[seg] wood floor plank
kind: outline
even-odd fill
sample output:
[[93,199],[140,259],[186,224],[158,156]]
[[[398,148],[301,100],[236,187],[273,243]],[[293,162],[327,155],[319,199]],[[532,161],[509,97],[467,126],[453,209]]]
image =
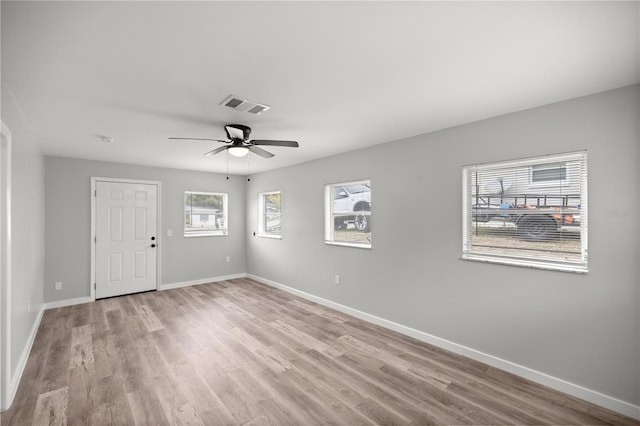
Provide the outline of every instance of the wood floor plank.
[[155,392],[146,387],[127,394],[127,399],[135,424],[140,425],[147,425],[151,424],[161,426],[167,426],[170,424],[166,417],[161,404]]
[[41,394],[38,397],[35,409],[33,424],[38,425],[67,426],[68,391],[68,387],[64,387],[52,391]]
[[142,320],[147,330],[150,332],[156,331],[164,328],[165,327],[148,305],[138,305],[137,310],[138,314]]
[[72,328],[71,347],[71,351],[69,369],[71,369],[88,364],[93,364],[94,360],[93,347],[91,331],[91,326],[88,324]]
[[[313,380],[313,386],[326,394],[333,394],[338,389],[339,399],[355,411],[357,411],[368,419],[370,423],[378,424],[381,422],[399,424],[409,423],[409,419],[400,416],[374,402],[371,398],[364,395],[353,387],[341,380],[338,375],[334,375],[332,371],[325,369],[314,364],[311,357],[303,357],[293,361],[295,367]],[[362,419],[358,419],[361,424]]]
[[390,392],[372,376],[367,372],[363,372],[358,368],[353,368],[346,362],[342,356],[336,359],[330,358],[314,350],[309,350],[306,354],[310,357],[318,364],[328,370],[334,371],[342,377],[362,395],[367,397],[392,414],[381,416],[384,418],[392,418],[396,415],[404,419],[398,424],[410,424],[431,425],[438,424],[438,420],[428,412],[420,410],[417,406],[393,392]]
[[252,413],[247,402],[252,398],[249,394],[244,397],[239,394],[237,384],[228,376],[227,372],[219,370],[214,367],[201,373],[208,385],[218,397],[221,401],[226,409],[233,417],[238,424],[243,424],[252,420],[256,415],[256,413]]
[[172,411],[173,415],[172,420],[172,424],[183,426],[191,425],[198,426],[206,426],[196,409],[193,405],[189,403],[185,403],[180,407]]
[[[178,387],[180,391],[185,397],[189,401],[197,408],[200,417],[205,424],[235,424],[236,421],[226,408],[224,404],[207,383],[197,369],[200,363],[196,358],[195,362],[191,362],[171,365],[171,370],[174,375]],[[210,354],[198,354],[201,356],[211,359]]]
[[298,343],[298,349],[303,349],[305,350],[314,349],[326,354],[329,356],[334,357],[340,356],[342,352],[334,347],[325,343],[287,323],[280,320],[275,320],[269,323],[269,324],[277,330],[291,338],[294,341]]
[[11,409],[0,415],[1,426],[44,424],[97,425],[245,425],[256,426],[333,424],[434,425],[455,424],[608,425],[640,425],[640,422],[481,363],[244,278],[158,292],[147,292],[45,311]]
[[90,417],[94,407],[95,381],[94,383],[95,371],[95,363],[89,363],[80,365],[74,368],[69,371],[69,390],[68,421],[70,425],[79,424],[88,424]]
[[260,376],[260,380],[270,391],[274,396],[287,410],[295,420],[294,424],[305,424],[309,425],[320,424],[331,424],[329,417],[330,413],[324,413],[310,400],[308,396],[296,389],[293,389],[281,380],[280,375],[276,375],[269,370],[265,370]]
[[127,399],[127,394],[123,380],[118,374],[112,376],[99,379],[97,379],[95,386],[95,391],[92,395],[94,404],[90,419],[88,423],[98,425],[110,424],[119,425],[129,425],[134,423],[132,411]]

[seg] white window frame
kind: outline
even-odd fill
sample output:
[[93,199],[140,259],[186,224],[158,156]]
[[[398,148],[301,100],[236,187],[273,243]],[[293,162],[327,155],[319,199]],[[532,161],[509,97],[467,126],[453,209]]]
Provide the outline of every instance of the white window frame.
[[[183,208],[182,214],[183,228],[183,236],[186,238],[202,237],[217,236],[228,236],[229,224],[228,220],[229,216],[228,207],[228,193],[191,191],[185,190],[182,199]],[[214,195],[223,197],[223,213],[225,228],[213,230],[199,231],[187,231],[186,218],[184,206],[186,200],[187,194],[206,195]]]
[[361,180],[326,184],[324,188],[325,210],[325,244],[332,245],[368,249],[372,249],[372,243],[361,243],[342,241],[335,241],[335,227],[333,213],[334,202],[332,195],[332,188],[340,186],[361,185],[367,184],[371,187],[371,179],[363,179]]
[[[510,265],[579,273],[588,273],[588,213],[587,166],[587,151],[576,152],[517,160],[463,166],[462,175],[462,190],[463,196],[462,205],[463,209],[462,220],[462,259]],[[474,252],[471,242],[471,229],[472,217],[470,207],[472,203],[472,194],[468,192],[470,172],[515,167],[531,167],[537,164],[557,162],[568,162],[571,161],[582,161],[582,170],[580,178],[580,197],[581,203],[580,220],[582,261],[542,260],[528,258],[521,256],[502,254],[493,254]]]
[[[265,238],[278,239],[282,239],[282,195],[281,191],[272,191],[268,192],[262,192],[258,194],[258,231],[257,236]],[[276,194],[280,195],[280,218],[281,224],[280,233],[276,234],[272,233],[267,233],[265,220],[266,212],[265,213],[266,204],[264,201],[265,197],[270,195],[274,195]]]

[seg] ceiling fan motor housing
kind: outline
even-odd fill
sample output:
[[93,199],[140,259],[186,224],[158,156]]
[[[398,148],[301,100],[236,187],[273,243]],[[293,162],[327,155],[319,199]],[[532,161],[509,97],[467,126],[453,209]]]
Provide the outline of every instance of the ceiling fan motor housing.
[[225,130],[229,139],[235,142],[239,140],[239,141],[244,142],[248,141],[249,137],[251,133],[251,128],[247,126],[239,124],[231,124],[225,126]]

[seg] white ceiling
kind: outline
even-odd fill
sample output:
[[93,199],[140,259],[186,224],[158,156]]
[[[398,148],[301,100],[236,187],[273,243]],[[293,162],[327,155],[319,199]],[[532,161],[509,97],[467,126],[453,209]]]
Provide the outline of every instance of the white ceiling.
[[[168,136],[224,138],[223,124],[240,123],[253,127],[252,138],[299,140],[300,148],[268,148],[277,156],[268,160],[250,154],[250,172],[258,172],[402,138],[639,82],[639,2],[120,2],[2,2],[2,91],[13,94],[46,155],[63,156],[167,167],[222,172],[226,170],[226,153],[204,158],[202,154],[220,145],[214,142],[168,141]],[[219,105],[230,93],[272,106],[260,116],[237,112]],[[247,159],[229,158],[230,173],[247,174]],[[99,136],[114,137],[112,144],[101,143]]]

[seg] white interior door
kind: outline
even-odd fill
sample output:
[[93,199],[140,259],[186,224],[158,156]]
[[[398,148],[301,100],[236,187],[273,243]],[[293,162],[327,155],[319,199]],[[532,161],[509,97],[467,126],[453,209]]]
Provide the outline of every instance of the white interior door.
[[157,258],[157,186],[152,184],[109,182],[97,181],[96,186],[96,232],[95,251],[96,299],[157,289],[157,274],[156,270]]

